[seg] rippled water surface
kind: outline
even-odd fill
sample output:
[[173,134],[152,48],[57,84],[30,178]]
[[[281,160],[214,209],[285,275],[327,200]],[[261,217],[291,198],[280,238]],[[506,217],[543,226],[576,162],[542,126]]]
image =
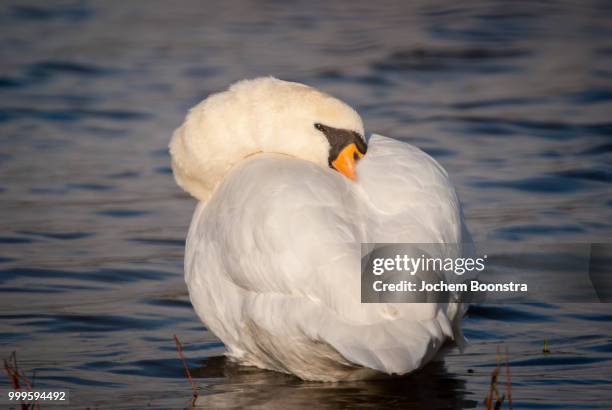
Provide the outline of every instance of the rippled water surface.
[[[434,5],[427,2],[288,2],[40,2],[8,1],[0,7],[0,356],[16,351],[22,369],[35,370],[37,387],[70,389],[72,406],[110,408],[181,407],[189,404],[191,394],[171,336],[178,334],[207,408],[454,408],[482,408],[498,354],[508,348],[513,385],[513,408],[609,408],[612,397],[612,310],[606,305],[519,305],[471,307],[464,324],[471,343],[463,356],[453,347],[446,358],[405,379],[381,382],[334,384],[304,383],[292,377],[233,365],[221,359],[222,344],[200,324],[191,308],[181,274],[184,239],[195,203],[173,183],[166,146],[171,133],[194,102],[238,79],[269,74],[314,85],[347,101],[362,114],[368,130],[408,141],[428,151],[446,167],[457,187],[476,241],[590,242],[611,240],[612,224],[612,8],[609,2],[451,2]],[[541,354],[545,338],[552,353]],[[0,375],[0,388],[8,384]]]

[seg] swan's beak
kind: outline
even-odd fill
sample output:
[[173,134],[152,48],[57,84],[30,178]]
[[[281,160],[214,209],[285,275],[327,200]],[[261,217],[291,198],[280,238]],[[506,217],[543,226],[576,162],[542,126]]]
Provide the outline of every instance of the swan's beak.
[[361,159],[364,155],[358,150],[355,143],[351,143],[341,150],[338,156],[331,163],[334,169],[341,173],[355,182],[357,178],[355,169],[357,161]]

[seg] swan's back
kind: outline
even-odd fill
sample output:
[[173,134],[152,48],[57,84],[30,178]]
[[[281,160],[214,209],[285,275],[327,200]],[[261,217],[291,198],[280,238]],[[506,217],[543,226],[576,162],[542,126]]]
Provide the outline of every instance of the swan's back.
[[444,340],[455,336],[453,324],[461,309],[455,304],[360,304],[360,244],[364,242],[461,243],[463,226],[458,200],[445,172],[433,159],[412,146],[375,135],[371,140],[368,154],[360,163],[358,184],[353,183],[336,172],[296,158],[277,154],[259,154],[246,159],[230,172],[207,204],[198,204],[189,232],[185,259],[186,277],[192,302],[199,316],[228,347],[229,355],[247,364],[291,373],[310,380],[336,380],[368,377],[377,372],[404,374],[420,367],[436,353]]

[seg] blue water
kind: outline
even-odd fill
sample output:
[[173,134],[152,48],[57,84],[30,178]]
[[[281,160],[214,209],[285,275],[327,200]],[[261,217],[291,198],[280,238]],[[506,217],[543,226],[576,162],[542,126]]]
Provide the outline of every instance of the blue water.
[[[0,11],[0,357],[16,352],[22,370],[36,371],[36,387],[70,389],[73,408],[163,408],[188,406],[191,395],[171,335],[181,338],[205,408],[482,408],[499,350],[509,352],[514,409],[608,408],[612,397],[612,314],[608,305],[549,305],[475,306],[468,312],[464,330],[471,343],[463,355],[453,347],[446,358],[405,379],[383,382],[332,384],[305,383],[289,376],[236,366],[221,359],[222,344],[199,323],[191,308],[181,274],[184,239],[195,203],[173,183],[166,146],[189,106],[238,79],[269,74],[314,85],[347,101],[363,115],[367,130],[409,141],[435,156],[449,172],[464,204],[467,221],[477,241],[538,242],[608,242],[612,234],[612,5],[605,1],[573,2],[402,2],[385,6],[380,2],[188,2],[4,1]],[[546,338],[551,353],[541,353]],[[0,389],[9,383],[0,375]]]

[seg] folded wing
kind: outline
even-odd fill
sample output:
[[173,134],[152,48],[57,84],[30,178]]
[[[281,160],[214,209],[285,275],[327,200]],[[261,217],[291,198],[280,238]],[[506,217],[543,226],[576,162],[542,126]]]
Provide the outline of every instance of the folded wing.
[[454,336],[453,324],[461,308],[455,304],[360,304],[360,243],[367,242],[459,243],[462,239],[462,221],[458,200],[445,172],[433,159],[412,146],[380,136],[372,136],[368,153],[358,166],[359,183],[355,184],[334,171],[291,157],[273,154],[258,154],[244,161],[231,171],[208,203],[196,209],[187,242],[186,279],[194,307],[201,318],[226,345],[231,355],[255,365],[294,373],[304,378],[322,379],[316,375],[324,369],[331,379],[343,378],[324,366],[339,361],[348,370],[361,366],[387,373],[403,374],[419,367],[435,354],[445,339]]

